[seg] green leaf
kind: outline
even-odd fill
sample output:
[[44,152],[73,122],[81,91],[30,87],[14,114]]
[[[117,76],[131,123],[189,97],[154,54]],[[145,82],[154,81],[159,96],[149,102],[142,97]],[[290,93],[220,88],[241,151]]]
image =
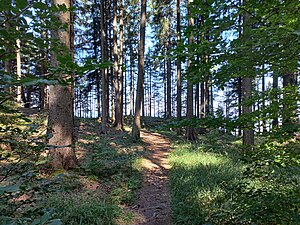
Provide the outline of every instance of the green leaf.
[[0,7],[2,12],[3,11],[11,8],[11,2],[13,1],[9,0],[5,0],[7,1],[1,0],[0,3]]
[[21,9],[25,8],[28,4],[27,0],[15,0],[16,7],[20,9]]
[[34,78],[26,77],[28,78],[24,78],[15,82],[16,85],[21,84],[25,86],[31,86],[44,84],[49,85],[53,85],[58,83],[58,81],[54,80],[42,79]]
[[40,2],[35,2],[33,5],[34,8],[42,10],[46,10],[48,7],[48,5],[44,3]]

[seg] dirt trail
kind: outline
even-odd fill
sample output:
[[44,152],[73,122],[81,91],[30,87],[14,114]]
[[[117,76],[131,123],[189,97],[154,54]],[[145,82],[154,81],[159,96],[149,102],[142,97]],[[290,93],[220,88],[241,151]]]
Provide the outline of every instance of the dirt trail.
[[160,134],[147,131],[141,131],[141,137],[143,141],[146,145],[147,153],[143,165],[144,166],[143,183],[142,187],[138,193],[138,199],[136,203],[132,208],[132,210],[137,216],[136,220],[133,225],[171,225],[171,219],[170,198],[168,186],[169,180],[168,175],[168,171],[170,167],[167,160],[170,150],[170,142],[167,138]]

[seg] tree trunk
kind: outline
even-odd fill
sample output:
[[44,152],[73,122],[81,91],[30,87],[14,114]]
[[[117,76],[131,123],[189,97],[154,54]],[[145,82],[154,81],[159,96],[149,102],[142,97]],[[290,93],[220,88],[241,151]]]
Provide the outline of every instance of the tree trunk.
[[[98,15],[96,12],[96,7],[98,7],[97,1],[95,0],[94,1],[94,3],[92,7],[93,23],[93,43],[94,59],[97,60],[98,58],[98,53],[97,48],[98,50],[97,33],[98,35],[97,29],[99,29],[100,28],[96,26],[98,25],[96,19],[96,18]],[[97,70],[95,71],[96,81],[96,89],[97,107],[97,117],[99,121],[101,118],[101,102],[100,83],[100,75],[99,70]]]
[[[182,100],[181,93],[182,95],[181,84],[181,62],[178,56],[176,61],[177,67],[177,119],[180,120],[181,120],[182,114],[181,115],[182,107]],[[177,47],[180,43],[181,39],[181,19],[180,4],[180,0],[177,0],[176,2],[177,20],[177,24],[176,28],[177,34]]]
[[134,62],[132,49],[131,48],[130,61],[130,79],[131,77],[130,82],[130,115],[133,116],[134,114],[134,70],[133,72],[134,68]]
[[[242,115],[242,78],[240,77],[238,78],[238,82],[237,86],[238,85],[237,89],[238,97],[238,117],[239,119]],[[238,129],[238,135],[240,136],[242,135],[242,131],[240,127]]]
[[[108,79],[107,68],[105,68],[101,70],[102,76],[102,108],[101,127],[101,132],[106,134],[107,130],[108,115],[107,92],[108,92],[107,87]],[[107,50],[107,41],[105,24],[106,22],[106,18],[104,8],[105,10],[105,2],[101,1],[100,7],[101,15],[101,47],[102,63],[106,62],[107,60],[107,53],[106,48]]]
[[[192,118],[193,120],[193,86],[192,82],[188,80],[187,85],[187,119],[191,120]],[[186,139],[191,140],[196,140],[196,135],[194,127],[188,126],[186,129],[186,133],[185,135]],[[194,25],[194,20],[192,16],[191,7],[191,3],[194,1],[192,0],[188,0],[188,12],[189,18],[188,25],[189,27],[193,27]],[[194,42],[194,38],[192,33],[189,38],[188,42],[190,45]],[[191,61],[189,58],[188,67],[190,67]]]
[[204,118],[205,116],[205,88],[204,81],[202,81],[200,85],[200,90],[201,88],[200,93],[200,118]]
[[295,72],[289,72],[283,75],[283,108],[282,123],[283,127],[287,127],[289,129],[288,125],[289,126],[295,124],[297,121],[297,111],[298,107],[297,104],[297,100],[299,100],[299,96],[297,84],[297,73]]
[[[265,66],[263,63],[262,76],[262,92],[263,96],[262,103],[262,110],[265,110]],[[265,116],[267,115],[263,114],[262,127],[263,131],[262,129],[262,133],[266,133],[267,132]]]
[[145,39],[146,18],[146,0],[141,0],[141,11],[140,32],[139,46],[138,53],[138,79],[137,88],[136,103],[134,121],[132,132],[132,136],[134,141],[136,141],[141,138],[140,137],[141,122],[140,121],[141,105],[143,96],[144,88],[143,89],[144,83],[144,59]]
[[[237,89],[238,99],[238,117],[239,119],[242,115],[242,78],[240,77],[238,77],[238,85]],[[238,32],[240,38],[242,35],[242,14],[239,14],[238,19]],[[242,134],[242,130],[239,126],[238,131],[238,135],[241,136]],[[242,0],[239,0],[238,2],[239,6],[242,6]]]
[[[164,117],[167,117],[167,77],[166,62],[166,57],[165,55],[164,61],[163,79],[164,89]],[[166,49],[166,48],[164,44],[164,50],[165,52],[164,52],[166,56]]]
[[[73,95],[71,86],[66,86],[56,85],[54,86],[50,86],[49,97],[49,107],[48,128],[49,134],[52,136],[49,140],[49,144],[54,147],[51,149],[49,154],[52,166],[56,169],[65,169],[74,168],[78,163],[75,153],[75,150],[73,144],[73,103],[72,99]],[[64,31],[62,30],[57,30],[53,31],[53,38],[59,39],[62,44],[66,46],[67,50],[72,50],[70,49],[71,45],[70,42],[72,33],[70,33],[70,12],[60,12],[59,16],[59,20],[63,23],[68,25],[68,29]],[[56,6],[58,5],[65,4],[68,9],[70,6],[70,0],[53,0],[53,4]],[[58,67],[57,54],[53,52],[51,62],[53,67]],[[70,78],[70,75],[63,74],[62,77],[66,77]],[[72,54],[70,52],[66,54]]]
[[[117,18],[117,0],[113,0],[113,45],[114,65],[114,79],[115,99],[115,115],[114,126],[118,129],[122,129],[122,112],[121,107],[122,103],[121,99],[120,82],[121,84],[119,72],[120,73],[121,72],[119,68],[119,62],[118,57],[119,59],[118,48],[118,43]],[[119,54],[122,54],[121,50]]]
[[152,68],[150,67],[149,82],[149,96],[148,94],[149,101],[148,99],[149,103],[149,115],[151,118],[152,114]]
[[[243,115],[248,115],[252,113],[252,104],[249,103],[252,97],[252,80],[251,76],[247,70],[245,72],[247,73],[245,77],[242,78],[242,111]],[[244,125],[243,132],[243,145],[250,146],[254,145],[254,131],[253,129],[254,125],[249,116],[249,120],[248,118]],[[248,22],[249,18],[249,14],[247,13],[246,13],[243,18],[243,33],[242,35],[244,36],[245,40],[249,39],[251,34],[251,26]]]
[[167,86],[167,105],[166,118],[171,118],[171,105],[172,107],[171,100],[172,96],[171,95],[171,59],[169,55],[170,53],[170,41],[171,43],[170,36],[167,45],[167,80],[166,78]]
[[120,46],[119,61],[120,65],[119,68],[120,84],[119,88],[120,96],[120,102],[118,103],[120,106],[120,116],[119,121],[121,122],[118,124],[118,128],[123,129],[124,123],[124,105],[123,107],[124,99],[124,92],[123,88],[124,78],[123,63],[124,55],[123,51],[124,41],[124,33],[123,8],[123,0],[120,0],[120,28],[119,26],[120,32]]
[[207,117],[209,115],[210,111],[210,90],[209,79],[207,76],[207,79],[205,83],[205,117]]
[[[21,50],[20,52],[21,48],[21,43],[20,39],[17,39],[16,42],[16,48],[17,46],[16,53],[16,71],[17,79],[20,80],[21,78]],[[18,87],[17,85],[16,94],[16,102],[20,104],[21,104],[22,100],[22,96],[21,95],[22,89],[20,84]],[[17,29],[18,31],[18,26]]]
[[[243,97],[243,114],[246,115],[252,113],[252,104],[249,104],[249,100],[251,99],[252,95],[252,78],[248,77],[244,77],[242,81]],[[254,133],[253,126],[252,122],[248,122],[247,124],[244,124],[243,135],[243,145],[254,145]]]
[[[274,93],[276,93],[278,88],[278,76],[277,74],[273,74],[273,85],[272,83]],[[275,115],[272,121],[272,130],[275,130],[278,126],[278,113],[275,113]],[[273,96],[272,103],[273,104],[277,105],[278,103],[278,95],[276,94]]]
[[200,84],[198,83],[196,84],[195,97],[195,109],[196,117],[199,118],[200,118],[200,104],[199,100],[200,90]]

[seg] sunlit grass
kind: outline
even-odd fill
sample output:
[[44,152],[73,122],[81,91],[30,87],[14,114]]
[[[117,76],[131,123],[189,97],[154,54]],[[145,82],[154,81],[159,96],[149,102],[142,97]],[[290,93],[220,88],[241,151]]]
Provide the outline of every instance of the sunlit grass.
[[240,176],[242,171],[242,167],[240,163],[232,161],[228,156],[213,152],[205,152],[205,145],[198,145],[184,144],[176,146],[176,151],[170,155],[170,162],[173,167],[171,171],[171,185],[173,201],[173,212],[176,224],[198,224],[197,221],[205,221],[206,216],[210,214],[210,207],[222,207],[219,203],[224,197],[226,193],[223,187],[229,182],[232,182]]
[[[192,144],[184,142],[174,145],[174,150],[169,159],[172,166],[170,174],[171,184],[173,219],[174,224],[185,224],[185,225],[206,224],[299,224],[300,216],[298,209],[300,198],[299,181],[296,177],[300,177],[299,169],[286,167],[286,165],[277,167],[271,166],[269,161],[262,158],[252,156],[239,149],[240,141],[235,138],[222,137],[221,135],[212,137],[212,133],[202,137],[200,142]],[[246,160],[243,158],[247,156]]]

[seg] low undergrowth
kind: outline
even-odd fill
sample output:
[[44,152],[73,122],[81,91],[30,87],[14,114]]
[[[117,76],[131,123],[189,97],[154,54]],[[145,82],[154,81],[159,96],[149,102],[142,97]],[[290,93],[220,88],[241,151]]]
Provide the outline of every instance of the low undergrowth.
[[246,151],[241,149],[240,141],[231,136],[223,135],[213,132],[211,132],[201,137],[199,142],[193,144],[182,141],[173,146],[175,149],[170,157],[170,161],[173,166],[170,173],[171,179],[171,185],[173,220],[174,224],[184,224],[186,225],[205,224],[300,224],[300,214],[299,210],[300,200],[300,158],[298,153],[299,143],[281,144],[275,143],[263,144],[252,151]]
[[13,172],[5,177],[6,171],[1,171],[0,178],[0,224],[7,224],[16,225],[23,224],[38,225],[42,224],[55,225],[61,224],[92,225],[130,224],[134,216],[123,206],[135,200],[135,191],[140,187],[142,179],[141,172],[140,159],[143,152],[143,146],[139,144],[132,145],[130,133],[123,131],[116,131],[111,128],[107,134],[100,134],[99,129],[100,125],[93,119],[78,120],[78,128],[76,152],[81,165],[76,169],[71,171],[52,171],[48,168],[44,168],[43,161],[25,161],[15,164],[8,162],[7,163],[1,162],[1,167],[5,168],[9,171],[14,166]]

